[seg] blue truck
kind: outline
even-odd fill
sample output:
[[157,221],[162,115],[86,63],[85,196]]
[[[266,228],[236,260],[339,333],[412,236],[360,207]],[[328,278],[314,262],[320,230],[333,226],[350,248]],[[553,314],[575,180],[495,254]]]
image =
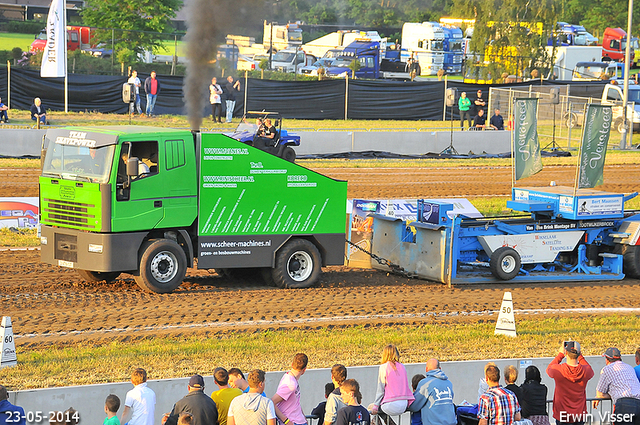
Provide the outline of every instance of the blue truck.
[[443,26],[443,29],[445,38],[443,43],[444,57],[443,69],[449,74],[457,74],[462,72],[462,63],[464,52],[464,43],[462,30],[460,28],[456,27]]
[[395,79],[410,79],[409,65],[401,60],[400,51],[386,50],[382,44],[378,41],[363,40],[362,39],[353,42],[346,47],[326,71],[327,77],[338,78],[353,77],[349,66],[355,59],[361,64],[355,75],[356,78],[376,79],[380,78]]

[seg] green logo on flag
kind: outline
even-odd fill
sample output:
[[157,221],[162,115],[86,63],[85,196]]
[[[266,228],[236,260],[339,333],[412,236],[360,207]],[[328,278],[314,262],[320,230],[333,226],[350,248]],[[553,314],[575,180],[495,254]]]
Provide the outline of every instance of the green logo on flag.
[[591,188],[603,184],[603,172],[612,119],[612,110],[610,106],[598,105],[589,104],[587,110],[581,146],[579,167],[578,188]]
[[513,153],[515,161],[515,179],[517,180],[528,177],[537,173],[542,170],[542,164],[537,131],[537,118],[536,116],[538,99],[516,99],[515,104],[515,112],[514,116],[515,120]]

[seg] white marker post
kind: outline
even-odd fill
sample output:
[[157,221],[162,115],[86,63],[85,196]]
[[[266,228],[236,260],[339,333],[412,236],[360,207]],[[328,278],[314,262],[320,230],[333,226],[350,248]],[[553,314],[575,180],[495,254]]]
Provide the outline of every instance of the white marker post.
[[515,337],[517,336],[516,330],[515,319],[513,309],[513,303],[512,299],[511,292],[505,292],[504,294],[502,303],[497,320],[494,334],[500,334]]
[[12,327],[11,320],[9,316],[3,316],[1,326],[2,348],[0,359],[0,368],[17,365],[17,359],[16,355],[14,339]]

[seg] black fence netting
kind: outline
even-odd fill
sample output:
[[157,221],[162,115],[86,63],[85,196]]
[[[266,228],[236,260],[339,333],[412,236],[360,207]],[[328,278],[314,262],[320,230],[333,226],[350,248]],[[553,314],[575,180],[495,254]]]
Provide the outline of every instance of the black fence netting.
[[[242,116],[246,91],[247,111],[279,111],[285,118],[310,119],[344,119],[346,110],[346,118],[353,119],[442,120],[446,85],[444,81],[414,81],[364,80],[284,81],[248,79],[248,84],[241,78],[241,91],[236,96],[235,116]],[[68,78],[69,111],[94,111],[106,113],[126,113],[129,107],[122,99],[122,87],[127,77],[115,76],[70,74]],[[35,97],[40,97],[46,109],[59,111],[64,110],[64,78],[41,78],[38,71],[12,68],[10,72],[11,108],[29,109]],[[184,114],[183,76],[158,75],[162,90],[158,95],[155,110],[156,114]],[[481,89],[486,95],[490,87],[530,87],[532,82],[504,85],[476,85],[450,81],[446,86],[457,88],[458,94],[464,90],[474,99],[476,90]],[[0,71],[0,95],[6,104],[8,90],[8,70],[3,67]],[[602,90],[602,85],[597,83],[584,89],[581,94],[595,95]],[[208,105],[208,83],[202,86],[203,101]],[[141,87],[142,108],[146,103],[144,91]],[[211,113],[210,106],[203,108],[203,116]],[[556,81],[547,85],[564,85],[568,83]],[[143,83],[147,75],[140,73],[139,77]],[[457,106],[453,110],[457,115]]]

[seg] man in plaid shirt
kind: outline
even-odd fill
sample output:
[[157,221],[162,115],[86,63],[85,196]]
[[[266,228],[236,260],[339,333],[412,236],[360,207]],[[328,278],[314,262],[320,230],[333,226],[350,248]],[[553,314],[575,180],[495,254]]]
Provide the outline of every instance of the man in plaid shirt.
[[[606,366],[602,369],[599,381],[596,390],[596,394],[597,398],[611,399],[614,407],[614,412],[610,419],[615,425],[622,424],[640,424],[640,384],[634,372],[633,367],[623,362],[621,358],[621,354],[618,348],[609,347],[603,355],[606,360]],[[592,402],[595,409],[598,405],[599,399]]]
[[480,397],[477,416],[479,420],[478,425],[513,425],[514,421],[521,421],[520,407],[514,393],[499,385],[500,375],[500,370],[496,365],[491,365],[486,368],[485,375],[486,381],[490,388]]

